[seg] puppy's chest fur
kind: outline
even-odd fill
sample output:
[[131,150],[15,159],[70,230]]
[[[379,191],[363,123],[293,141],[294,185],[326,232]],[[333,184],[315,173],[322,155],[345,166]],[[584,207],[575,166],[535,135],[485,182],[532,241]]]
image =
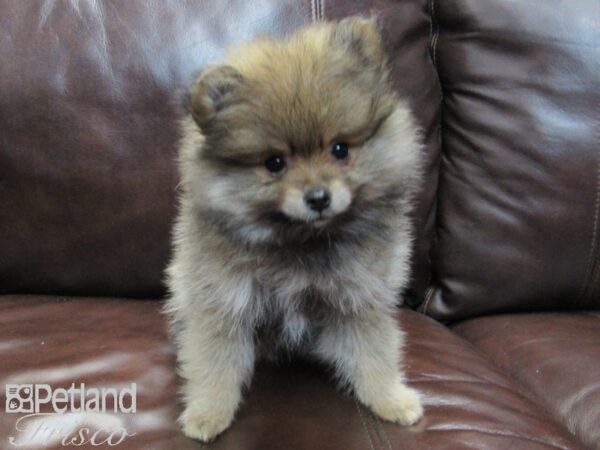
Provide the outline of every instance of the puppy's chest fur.
[[267,257],[258,258],[247,266],[248,273],[254,280],[256,305],[255,314],[255,326],[257,343],[265,356],[278,351],[301,351],[305,345],[309,344],[322,327],[337,320],[342,316],[360,314],[368,308],[370,303],[389,298],[389,288],[384,281],[383,267],[375,261],[374,254],[355,246],[333,246],[311,251],[300,251],[282,250]]
[[265,305],[264,313],[257,322],[255,326],[255,340],[261,356],[271,358],[283,353],[302,351],[312,340],[324,323],[333,317],[332,311],[323,302],[318,300],[318,294],[307,291],[298,295],[297,298],[286,298],[279,296],[272,296]]

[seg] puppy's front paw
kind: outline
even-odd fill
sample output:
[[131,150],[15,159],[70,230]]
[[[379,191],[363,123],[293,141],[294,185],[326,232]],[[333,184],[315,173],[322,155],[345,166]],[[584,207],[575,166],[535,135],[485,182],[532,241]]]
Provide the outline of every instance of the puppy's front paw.
[[398,423],[405,426],[411,425],[417,422],[423,415],[423,408],[420,401],[420,396],[417,391],[404,385],[400,385],[395,387],[390,396],[384,401],[380,402],[372,408],[374,413],[381,418],[385,420]]
[[208,442],[212,440],[229,427],[233,419],[233,414],[222,411],[215,410],[206,412],[189,405],[180,416],[179,421],[182,427],[184,434],[189,437],[204,442]]

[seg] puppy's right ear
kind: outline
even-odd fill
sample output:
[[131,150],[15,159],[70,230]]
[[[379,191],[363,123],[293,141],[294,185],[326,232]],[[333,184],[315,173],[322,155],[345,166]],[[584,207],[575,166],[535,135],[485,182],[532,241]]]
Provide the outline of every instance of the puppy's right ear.
[[349,53],[358,57],[361,62],[369,67],[375,66],[378,67],[385,65],[387,57],[382,30],[382,25],[378,16],[373,15],[368,18],[353,16],[346,18],[334,25],[331,39],[333,44],[341,47]]
[[243,77],[237,70],[230,66],[226,65],[208,67],[196,80],[193,84],[191,91],[190,102],[190,108],[192,116],[202,130],[206,125],[216,114],[220,110],[231,101],[236,89],[243,81]]

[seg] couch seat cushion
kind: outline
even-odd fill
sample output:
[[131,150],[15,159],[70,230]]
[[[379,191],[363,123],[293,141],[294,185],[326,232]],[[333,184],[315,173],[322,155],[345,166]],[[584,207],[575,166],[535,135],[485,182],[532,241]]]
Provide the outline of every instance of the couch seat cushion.
[[583,441],[593,448],[600,450],[600,313],[585,314],[549,313],[545,314],[524,314],[487,317],[467,321],[456,326],[454,330],[483,350],[495,364],[510,374],[531,392],[533,399],[538,400]]
[[[410,384],[423,391],[427,415],[418,425],[408,428],[380,422],[348,396],[338,392],[323,368],[307,363],[295,362],[277,367],[260,365],[234,425],[211,445],[211,449],[332,449],[482,449],[578,449],[581,445],[543,409],[521,393],[519,386],[501,373],[467,342],[431,319],[413,312],[403,311],[398,314],[408,338],[406,365]],[[88,418],[92,426],[123,427],[132,435],[121,446],[128,449],[170,449],[203,448],[201,444],[183,437],[175,422],[181,406],[177,402],[177,382],[174,353],[168,341],[165,318],[160,314],[161,302],[119,299],[0,296],[0,378],[4,384],[45,383],[55,388],[68,388],[73,383],[85,383],[87,387],[124,387],[135,381],[137,392],[136,414],[111,414]],[[15,429],[15,421],[24,414],[3,413],[0,422],[0,438],[4,448],[9,437],[23,438]],[[48,418],[50,425],[61,419],[66,430],[78,419],[85,421],[85,417],[76,415]]]

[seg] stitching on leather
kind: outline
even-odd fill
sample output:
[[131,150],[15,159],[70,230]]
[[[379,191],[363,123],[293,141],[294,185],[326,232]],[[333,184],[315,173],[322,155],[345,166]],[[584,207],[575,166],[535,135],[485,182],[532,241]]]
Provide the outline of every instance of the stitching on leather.
[[[434,4],[434,0],[429,0],[430,26],[430,40],[429,44],[430,52],[430,61],[431,61],[437,76],[437,71],[434,59],[433,54],[432,48],[434,44],[434,28],[436,31],[440,28],[434,26],[434,13],[435,9]],[[432,267],[431,248],[428,255],[429,269],[429,275],[428,286],[425,292],[425,300],[421,308],[424,314],[427,314],[427,312],[432,295],[433,291],[432,280]],[[435,229],[435,223],[434,226]]]
[[313,22],[315,22],[323,20],[324,14],[324,1],[322,0],[311,0],[311,10],[312,18]]
[[600,215],[600,152],[598,155],[597,177],[595,211],[595,222],[594,224],[595,234],[594,238],[596,243],[593,246],[593,251],[592,255],[596,255],[594,266],[592,273],[595,273],[591,282],[588,292],[592,300],[592,291],[600,285],[600,253],[599,249],[600,245],[599,239]]
[[363,427],[364,432],[367,437],[369,444],[371,450],[375,450],[368,428],[361,410],[361,407],[358,402],[354,399],[354,403],[356,408]]
[[[440,93],[440,109],[439,132],[439,138],[440,150],[443,154],[442,139],[442,135],[443,125],[442,121],[444,93],[437,66],[437,45],[440,32],[440,28],[436,13],[435,0],[429,0],[430,26],[430,38],[429,47],[430,61],[436,76]],[[431,252],[438,247],[438,237],[437,230],[439,206],[438,208],[439,199],[437,193],[434,200],[435,210],[435,218],[433,227],[432,246],[430,249],[428,257],[429,267],[429,277],[428,286],[425,293],[425,298],[420,310],[423,314],[428,314],[431,301],[434,296],[435,290],[433,275],[433,261],[431,256]],[[439,193],[439,182],[441,174],[441,161],[438,170],[438,186],[436,190]]]
[[390,441],[387,433],[384,428],[380,423],[379,428],[387,444],[388,450],[392,450],[391,442]]
[[[596,287],[600,286],[600,255],[598,255],[597,258],[595,265],[595,271],[596,273],[591,287]],[[589,300],[593,300],[594,298],[593,294],[590,294],[589,298],[591,299]],[[597,249],[596,254],[600,253]]]
[[375,435],[377,436],[380,443],[380,448],[384,448],[386,443],[388,450],[392,450],[391,444],[389,440],[388,436],[385,430],[382,425],[381,421],[375,417],[372,413],[368,412],[367,415],[371,423],[374,430]]
[[488,430],[476,427],[455,427],[453,428],[427,428],[422,431],[429,432],[475,432],[487,435],[515,438],[530,442],[546,445],[559,450],[570,450],[571,447],[566,447],[554,441],[550,441],[543,439],[524,435],[503,430],[488,429]]
[[387,433],[383,427],[381,425],[381,430],[387,444],[388,448],[388,450],[392,450],[391,444]]
[[[422,309],[424,314],[427,314],[429,305],[435,291],[435,289],[431,283],[430,279],[430,284],[426,291],[425,296],[425,301]],[[430,262],[430,271],[432,266],[432,262]]]
[[[505,386],[497,382],[478,377],[482,382],[497,387],[501,387],[515,394],[528,400],[531,404],[536,406],[551,418],[554,425],[562,429],[570,436],[578,437],[571,433],[567,426],[562,420],[556,419],[553,408],[548,405],[545,398],[539,396],[529,389],[527,384],[518,373],[512,373],[504,369],[493,359],[491,355],[462,336],[463,343],[467,345],[471,351],[486,361],[500,373],[503,375],[506,380],[513,382],[514,386]],[[554,446],[559,449],[567,450],[565,447],[559,446],[553,442],[539,441]],[[431,381],[460,381],[451,379],[439,378]],[[424,431],[453,431],[448,430],[432,428],[429,428]],[[533,438],[517,434],[516,437],[529,440],[535,440]],[[412,381],[422,383],[429,380],[421,378],[422,379]],[[475,429],[475,431],[484,432],[483,430]],[[452,430],[457,430],[460,428],[456,428]],[[488,434],[492,434],[491,430]]]
[[430,35],[430,44],[431,56],[433,64],[437,67],[437,43],[439,36],[439,25],[437,21],[436,11],[435,6],[435,0],[430,0],[430,14],[431,18]]
[[583,301],[592,290],[598,279],[600,272],[600,262],[596,261],[596,257],[598,244],[598,227],[600,212],[600,151],[597,157],[596,191],[596,195],[594,209],[594,218],[592,238],[586,268],[584,282],[577,298],[577,303]]
[[381,434],[379,431],[379,424],[373,417],[373,416],[369,410],[365,411],[366,418],[372,431],[373,435],[373,441],[378,449],[383,449]]

